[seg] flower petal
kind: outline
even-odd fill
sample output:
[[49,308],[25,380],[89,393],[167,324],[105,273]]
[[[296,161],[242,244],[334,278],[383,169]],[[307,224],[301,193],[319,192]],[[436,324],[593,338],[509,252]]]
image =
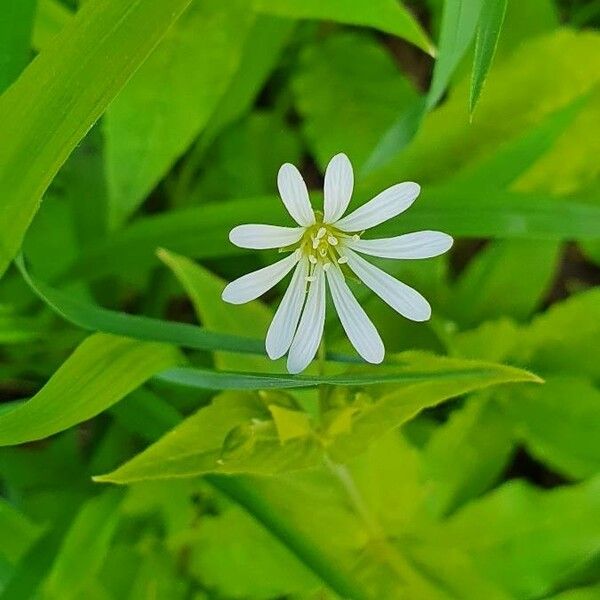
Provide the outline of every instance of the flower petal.
[[310,203],[308,191],[305,183],[300,173],[296,167],[290,163],[286,163],[279,169],[277,182],[280,195],[287,210],[297,223],[302,226],[309,226],[315,223],[315,218],[313,210]]
[[325,172],[324,187],[324,223],[333,223],[340,219],[346,210],[350,201],[353,191],[354,179],[352,166],[348,157],[345,154],[341,153],[333,157],[329,163]]
[[393,186],[382,192],[368,202],[337,222],[335,227],[346,232],[358,232],[375,226],[394,217],[409,208],[420,193],[420,186],[412,182],[405,182]]
[[427,321],[431,315],[431,308],[428,302],[420,293],[368,262],[348,248],[344,248],[339,253],[348,258],[348,265],[361,280],[376,294],[395,310],[407,318],[414,321]]
[[326,272],[328,282],[334,304],[343,327],[350,341],[358,353],[368,362],[377,364],[383,361],[385,350],[384,345],[377,330],[350,290],[340,269],[334,266]]
[[305,230],[301,227],[283,227],[270,225],[256,224],[240,225],[231,230],[229,237],[230,241],[235,245],[242,248],[257,249],[270,249],[286,247],[299,241]]
[[266,338],[266,350],[269,357],[274,360],[283,356],[289,349],[296,331],[306,296],[306,279],[309,269],[309,263],[307,259],[302,259],[298,264],[288,287],[269,327]]
[[346,245],[356,251],[369,255],[386,258],[399,259],[421,259],[434,257],[442,254],[449,250],[453,243],[453,238],[446,233],[435,231],[420,231],[390,238],[366,240],[345,240]]
[[325,288],[325,277],[322,265],[316,264],[313,274],[315,278],[310,285],[306,302],[299,324],[290,348],[287,364],[288,371],[293,374],[299,373],[307,367],[315,356],[322,337],[325,320],[325,303],[326,299]]
[[242,304],[248,302],[257,298],[273,287],[282,279],[286,276],[298,261],[300,257],[300,251],[298,250],[289,256],[273,264],[253,272],[247,274],[235,280],[227,285],[222,294],[222,299],[227,302],[234,304]]

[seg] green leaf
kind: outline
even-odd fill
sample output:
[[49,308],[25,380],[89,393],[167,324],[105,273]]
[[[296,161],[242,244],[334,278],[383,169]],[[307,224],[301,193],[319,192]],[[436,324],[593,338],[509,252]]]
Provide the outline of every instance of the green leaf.
[[239,65],[246,38],[254,19],[244,0],[231,0],[225,3],[204,0],[194,3],[168,33],[143,65],[127,84],[107,110],[104,126],[106,138],[106,154],[110,204],[109,221],[113,228],[122,224],[137,208],[148,194],[202,130],[224,94]]
[[578,115],[590,104],[590,93],[585,93],[547,116],[523,133],[501,145],[493,155],[467,167],[451,178],[454,183],[459,182],[463,185],[494,189],[503,189],[508,187],[540,160],[543,156],[555,146],[561,135],[565,133],[573,123]]
[[110,544],[119,520],[119,505],[122,499],[122,494],[113,489],[87,501],[76,516],[62,543],[50,572],[43,585],[44,597],[68,600],[81,597],[82,590],[93,581],[109,551]]
[[36,295],[55,312],[64,319],[77,326],[87,330],[112,334],[148,341],[167,342],[189,348],[204,350],[228,350],[237,352],[264,353],[264,345],[262,341],[211,332],[189,324],[168,322],[157,319],[111,311],[79,300],[69,293],[57,290],[34,278],[27,269],[23,260],[19,257],[17,264],[24,278]]
[[598,443],[600,432],[600,391],[584,379],[569,377],[548,378],[545,385],[537,389],[516,388],[508,393],[499,392],[498,396],[502,401],[502,409],[514,424],[516,434],[532,455],[555,470],[572,479],[582,479],[593,476],[600,471],[600,449]]
[[[442,105],[428,115],[410,146],[387,166],[369,177],[369,189],[381,189],[397,181],[412,180],[422,184],[446,179],[453,176],[461,169],[495,155],[501,144],[518,138],[548,116],[594,89],[600,79],[600,36],[592,32],[577,32],[561,29],[525,42],[519,49],[494,65],[477,109],[476,119],[471,123],[464,105],[469,92],[470,81],[467,76],[453,87],[452,93]],[[527,191],[552,189],[552,185],[561,184],[567,170],[573,169],[570,158],[564,166],[567,154],[575,153],[589,168],[597,168],[597,161],[593,161],[593,139],[570,128],[565,134],[561,153],[554,157],[555,169],[548,170],[544,187],[527,187]],[[580,116],[597,113],[598,102],[589,101]],[[552,64],[552,70],[540,69],[540,64]]]
[[[272,311],[258,300],[239,307],[230,306],[222,300],[221,295],[226,283],[219,278],[187,258],[161,249],[158,253],[159,258],[171,269],[190,297],[199,321],[209,328],[221,333],[234,336],[242,333],[259,338],[264,337],[272,318]],[[221,353],[215,353],[215,365],[220,369],[231,369],[247,371],[273,372],[274,363],[265,356],[264,344],[260,350],[264,357],[234,356]],[[280,363],[274,371],[281,371]]]
[[0,497],[0,535],[3,541],[0,550],[0,555],[11,564],[15,565],[35,542],[42,532],[40,527],[35,524],[26,516],[20,512],[6,500]]
[[[0,120],[3,124],[3,142],[0,146],[0,230],[3,238],[0,253],[0,275],[4,273],[9,263],[18,251],[26,231],[39,206],[42,195],[70,153],[188,4],[190,0],[134,0],[126,4],[118,0],[109,0],[102,2],[87,2],[71,22],[31,64],[16,82],[0,99]],[[69,102],[69,111],[63,110]]]
[[[409,352],[399,355],[389,363],[376,369],[371,368],[364,372],[349,372],[341,375],[323,376],[248,373],[240,372],[217,371],[209,369],[181,367],[167,370],[156,376],[162,381],[193,388],[220,390],[230,389],[237,390],[288,389],[310,387],[325,384],[347,386],[355,386],[396,383],[415,383],[450,380],[450,390],[453,384],[459,387],[471,379],[483,382],[489,378],[492,382],[498,377],[498,382],[511,381],[513,376],[515,381],[540,381],[536,376],[521,370],[487,363],[475,364],[422,354]],[[407,407],[410,417],[418,411],[410,403]],[[392,396],[391,403],[395,402]]]
[[512,356],[521,364],[526,364],[543,373],[563,373],[569,375],[580,374],[595,381],[600,380],[600,364],[598,360],[600,353],[600,288],[595,288],[575,295],[560,303],[554,305],[534,319],[512,351]]
[[498,479],[513,453],[513,437],[510,423],[499,408],[482,394],[469,398],[463,407],[454,411],[449,420],[434,431],[424,449],[423,458],[423,472],[427,482],[428,495],[426,503],[430,511],[436,516],[445,516],[467,501],[487,491]]
[[498,43],[507,8],[507,0],[483,0],[477,31],[470,97],[470,114],[474,112],[494,57]]
[[[566,591],[555,595],[549,596],[547,600],[596,600],[600,594],[600,584],[589,587],[583,587]],[[598,7],[600,10],[600,5]]]
[[395,386],[359,411],[353,419],[351,432],[343,433],[334,439],[329,449],[332,458],[341,462],[363,451],[373,440],[416,416],[423,409],[435,406],[450,398],[498,384],[520,382],[531,382],[540,383],[540,379],[526,371],[492,363],[438,357],[419,352],[408,352],[397,356],[401,360],[405,357],[407,373],[412,369],[421,369],[423,374],[429,372],[429,377],[420,382],[416,381],[405,386]]
[[36,0],[6,0],[3,4],[2,18],[0,22],[0,94],[15,80],[26,65],[30,58],[31,36],[36,6]]
[[[155,444],[110,474],[97,477],[97,481],[128,483],[142,479],[191,476],[210,472],[268,474],[316,466],[323,460],[323,444],[309,428],[305,429],[306,435],[298,435],[298,420],[296,416],[294,434],[282,437],[281,419],[272,421],[269,396],[229,393],[218,397],[211,406],[202,409],[170,432]],[[535,376],[511,367],[411,354],[398,357],[403,367],[382,367],[371,375],[352,374],[323,378],[217,373],[213,371],[194,369],[166,372],[160,378],[204,386],[213,384],[214,389],[256,389],[299,387],[321,383],[358,386],[379,383],[411,383],[373,400],[367,405],[358,404],[351,425],[351,432],[343,431],[328,441],[328,451],[335,460],[343,461],[363,451],[377,438],[412,417],[422,409],[439,403],[450,397],[499,383],[536,380]]]
[[484,0],[445,0],[440,35],[438,57],[435,64],[433,78],[427,99],[427,109],[433,108],[439,101],[446,89],[455,70],[471,44],[475,34]]
[[487,319],[497,318],[504,315],[520,320],[527,318],[541,303],[552,284],[561,255],[560,245],[555,242],[520,240],[503,240],[493,242],[477,254],[470,262],[459,278],[449,303],[450,313],[463,325],[472,326]]
[[[303,129],[313,154],[323,171],[333,155],[343,150],[357,167],[365,162],[374,144],[394,121],[399,111],[411,105],[418,99],[418,95],[409,81],[399,71],[392,58],[381,44],[369,36],[347,32],[330,36],[307,47],[301,57],[301,61],[293,82],[293,88],[297,109],[303,118]],[[352,128],[348,128],[348,123],[353,123]]]
[[253,5],[255,9],[261,12],[294,18],[329,20],[351,25],[371,27],[390,34],[396,35],[409,41],[431,54],[434,50],[426,34],[418,22],[402,4],[393,0],[372,0],[367,3],[363,3],[344,0],[253,0]]
[[95,334],[86,339],[64,363],[39,392],[29,400],[19,404],[11,410],[0,414],[0,446],[13,445],[44,438],[91,418],[117,402],[156,373],[173,366],[182,360],[172,347],[153,343],[145,343],[103,334]]
[[308,594],[319,586],[319,582],[296,557],[253,518],[236,505],[227,508],[217,516],[205,518],[202,527],[196,530],[191,540],[196,548],[191,561],[190,569],[200,580],[226,597],[237,598],[248,597],[264,599],[302,593]]
[[[420,229],[438,229],[458,237],[530,238],[552,240],[589,240],[598,238],[598,228],[594,225],[600,217],[600,208],[575,198],[568,202],[550,200],[546,194],[516,194],[500,191],[479,190],[463,186],[454,187],[431,187],[425,190],[417,203],[399,219],[379,226],[374,233],[385,235]],[[286,224],[280,199],[273,197],[236,200],[193,208],[142,218],[123,230],[111,236],[104,242],[85,249],[66,275],[70,278],[93,280],[111,274],[132,275],[155,264],[155,250],[159,247],[198,259],[232,256],[248,253],[230,243],[227,238],[229,231],[236,225],[255,222]],[[486,202],[481,201],[481,193],[485,193]]]
[[600,527],[598,516],[600,508],[600,478],[596,478],[582,484],[544,491],[519,481],[510,482],[480,500],[470,504],[443,525],[432,530],[429,542],[443,548],[447,543],[468,553],[481,573],[489,577],[514,598],[538,598],[545,597],[569,579],[584,573],[587,567],[597,564]]
[[62,30],[67,25],[71,19],[72,15],[68,8],[61,3],[60,0],[37,0],[37,12],[34,25],[33,36],[33,46],[39,51],[46,47]]
[[314,437],[295,438],[284,443],[280,439],[266,406],[260,396],[233,392],[218,395],[211,405],[200,410],[169,432],[157,442],[109,474],[94,477],[95,481],[121,484],[144,480],[178,477],[191,477],[208,473],[235,473],[254,472],[266,474],[313,466],[319,462],[321,455],[320,447]]

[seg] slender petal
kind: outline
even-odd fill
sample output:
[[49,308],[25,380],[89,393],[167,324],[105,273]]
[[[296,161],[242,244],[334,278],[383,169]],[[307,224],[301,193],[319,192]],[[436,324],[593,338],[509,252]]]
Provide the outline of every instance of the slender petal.
[[300,257],[300,251],[297,250],[289,256],[273,264],[253,272],[247,274],[228,284],[222,294],[222,299],[227,302],[234,304],[242,304],[248,302],[257,298],[273,287],[288,274],[298,261]]
[[363,282],[376,294],[395,310],[407,318],[414,321],[427,321],[431,315],[431,308],[428,302],[419,292],[397,280],[377,267],[368,262],[350,249],[346,248],[341,250],[341,254],[348,258],[348,265]]
[[453,243],[453,238],[445,233],[434,231],[421,231],[390,238],[366,240],[345,240],[346,245],[356,251],[369,255],[386,258],[399,259],[422,259],[434,257],[442,254],[449,250]]
[[309,226],[315,223],[314,213],[310,203],[308,191],[305,183],[300,173],[296,167],[289,163],[285,163],[279,170],[277,183],[281,198],[289,213],[300,226]]
[[293,374],[300,373],[309,365],[316,353],[322,337],[325,319],[325,304],[326,298],[325,277],[322,265],[316,264],[314,272],[314,280],[310,285],[305,306],[296,332],[290,348],[287,364],[288,371]]
[[412,182],[405,182],[393,186],[382,192],[368,202],[337,222],[335,226],[339,229],[346,232],[358,232],[375,226],[394,217],[409,208],[419,194],[421,186]]
[[257,249],[270,249],[286,247],[299,241],[303,234],[305,229],[301,227],[283,227],[270,225],[254,224],[248,224],[235,227],[229,234],[230,241],[235,245],[242,248]]
[[383,361],[385,351],[383,343],[377,330],[350,290],[339,267],[332,267],[326,273],[334,304],[343,327],[349,339],[356,350],[367,362],[378,364]]
[[306,296],[306,279],[310,265],[307,259],[301,259],[296,268],[289,285],[271,323],[266,336],[266,350],[269,357],[274,360],[283,356],[289,349],[296,331]]
[[333,157],[329,163],[326,170],[324,182],[324,223],[333,223],[340,219],[346,210],[350,201],[353,191],[354,179],[352,166],[348,157],[345,154],[341,153]]

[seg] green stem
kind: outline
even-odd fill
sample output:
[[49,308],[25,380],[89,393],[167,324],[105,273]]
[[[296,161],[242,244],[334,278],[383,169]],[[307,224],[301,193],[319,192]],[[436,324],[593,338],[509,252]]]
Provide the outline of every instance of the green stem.
[[370,536],[371,547],[376,550],[382,560],[387,563],[401,581],[417,585],[421,584],[422,579],[412,566],[398,550],[389,541],[384,529],[365,501],[347,466],[337,463],[326,457],[325,463],[345,493],[355,513],[365,524]]
[[[249,478],[240,476],[206,475],[202,479],[241,507],[263,525],[267,531],[287,547],[295,556],[327,586],[342,598],[353,600],[370,600],[367,595],[356,582],[337,565],[336,561],[323,552],[320,547],[296,529],[288,518],[269,503],[253,484]],[[167,410],[144,415],[145,422],[141,423],[137,420],[135,429],[126,419],[120,423],[131,431],[143,433],[148,442],[154,442],[159,435],[148,433],[157,430],[167,432],[174,426],[174,422],[164,416],[174,410],[167,402],[158,397]]]
[[368,597],[358,584],[315,544],[295,528],[290,521],[279,511],[275,510],[261,495],[247,478],[238,476],[207,475],[203,478],[214,487],[235,502],[240,505],[295,554],[297,558],[324,582],[328,587],[342,598],[354,600],[368,600]]

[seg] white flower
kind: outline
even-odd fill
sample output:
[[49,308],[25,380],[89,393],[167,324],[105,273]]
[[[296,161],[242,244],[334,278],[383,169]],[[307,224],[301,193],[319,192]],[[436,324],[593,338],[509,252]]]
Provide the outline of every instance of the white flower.
[[384,357],[384,345],[375,327],[348,287],[343,270],[349,269],[376,294],[400,314],[413,321],[427,321],[431,315],[430,305],[422,295],[365,260],[358,253],[393,259],[422,259],[440,255],[452,247],[453,239],[445,233],[434,231],[422,231],[385,239],[360,239],[363,232],[395,216],[409,208],[420,192],[420,185],[410,182],[394,185],[348,215],[344,216],[352,195],[354,180],[351,163],[345,154],[338,154],[332,158],[326,169],[324,185],[324,214],[312,210],[306,185],[299,171],[292,164],[283,164],[278,173],[278,188],[285,207],[299,226],[295,227],[250,224],[234,227],[229,236],[232,243],[242,248],[259,249],[283,249],[292,251],[287,257],[271,265],[248,274],[227,285],[222,295],[223,300],[233,304],[242,304],[262,296],[294,269],[290,284],[277,310],[266,336],[266,351],[271,359],[277,359],[288,353],[287,367],[290,373],[298,373],[304,370],[314,358],[322,337],[325,321],[326,281],[344,330],[357,352],[369,363],[381,363]]

